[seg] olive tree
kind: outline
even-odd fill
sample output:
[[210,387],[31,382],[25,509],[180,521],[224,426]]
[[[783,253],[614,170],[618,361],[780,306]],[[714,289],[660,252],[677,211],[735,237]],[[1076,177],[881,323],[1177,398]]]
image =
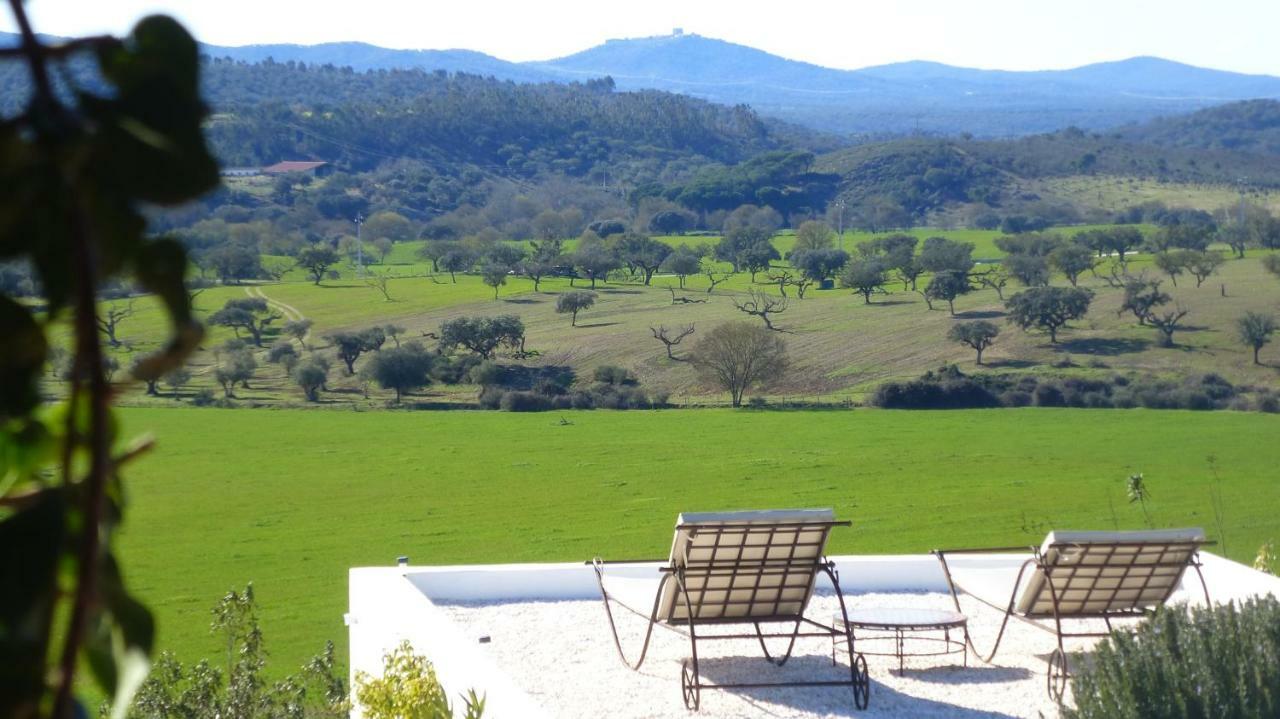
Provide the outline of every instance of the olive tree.
[[926,287],[923,293],[930,306],[933,300],[943,300],[948,303],[949,313],[954,316],[954,302],[956,298],[969,292],[971,288],[967,275],[957,271],[945,270],[935,274]]
[[1276,324],[1274,319],[1271,315],[1250,311],[1236,321],[1237,335],[1241,342],[1253,350],[1253,364],[1261,364],[1259,357],[1259,351],[1270,341],[1271,335],[1276,331]]
[[863,295],[865,304],[871,304],[870,296],[877,292],[881,292],[888,279],[887,267],[884,261],[877,257],[860,257],[849,262],[844,269],[840,277],[843,286]]
[[786,343],[775,333],[766,328],[747,321],[738,321],[720,325],[707,334],[695,347],[691,360],[703,380],[730,393],[733,407],[740,407],[744,392],[753,387],[765,387],[782,376],[789,365]]
[[571,314],[571,326],[576,326],[576,317],[580,311],[591,308],[595,304],[597,297],[596,293],[585,291],[572,291],[558,295],[556,305],[556,312],[562,314]]
[[1012,296],[1005,303],[1008,314],[1008,321],[1026,330],[1036,327],[1048,332],[1052,343],[1057,343],[1057,331],[1070,321],[1084,317],[1087,313],[1094,294],[1089,290],[1082,288],[1044,287],[1032,287]]
[[297,385],[302,389],[307,400],[312,402],[319,401],[319,392],[327,383],[329,364],[321,358],[314,355],[306,360],[294,366],[290,376]]
[[999,329],[995,324],[981,320],[968,322],[961,322],[953,325],[949,330],[947,336],[950,340],[970,346],[977,353],[976,364],[982,365],[983,352],[992,345],[995,339],[999,334]]
[[243,329],[248,332],[256,346],[261,347],[263,334],[269,325],[283,316],[271,309],[266,299],[246,297],[227,300],[223,307],[208,317],[208,322],[213,325],[231,327],[239,337],[239,330]]
[[400,404],[403,395],[430,384],[430,374],[433,364],[433,357],[418,342],[407,342],[403,346],[380,352],[362,369],[362,374],[366,373],[369,378],[384,389],[392,389],[395,393],[395,403]]
[[525,329],[522,321],[515,315],[502,315],[494,317],[460,317],[446,321],[441,326],[439,343],[442,349],[450,349],[460,346],[473,352],[483,359],[490,359],[499,346],[505,344],[511,347],[521,347],[524,342]]
[[296,259],[297,266],[304,269],[315,285],[319,285],[322,279],[328,276],[331,267],[339,263],[341,258],[337,251],[327,245],[318,244],[305,248],[299,252]]

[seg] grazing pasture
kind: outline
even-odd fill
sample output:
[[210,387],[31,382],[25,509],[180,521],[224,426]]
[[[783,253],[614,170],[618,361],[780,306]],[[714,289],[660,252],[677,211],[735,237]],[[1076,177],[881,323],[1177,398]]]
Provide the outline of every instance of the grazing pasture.
[[[208,633],[209,607],[228,590],[254,581],[274,670],[284,673],[333,639],[344,657],[347,567],[392,564],[400,554],[419,564],[561,561],[665,555],[675,514],[683,510],[830,506],[855,526],[832,536],[834,553],[919,553],[943,545],[1033,544],[1052,528],[1144,527],[1144,513],[1125,498],[1125,477],[1142,471],[1152,496],[1147,508],[1157,526],[1202,525],[1230,558],[1250,562],[1260,543],[1280,535],[1275,467],[1280,464],[1280,417],[1258,413],[1039,409],[940,412],[715,410],[545,413],[154,409],[121,409],[125,437],[152,430],[158,447],[127,471],[130,509],[120,544],[129,583],[159,615],[159,645],[188,660],[219,655],[218,640]],[[1210,500],[1214,476],[1219,477],[1225,535],[1217,527]]]

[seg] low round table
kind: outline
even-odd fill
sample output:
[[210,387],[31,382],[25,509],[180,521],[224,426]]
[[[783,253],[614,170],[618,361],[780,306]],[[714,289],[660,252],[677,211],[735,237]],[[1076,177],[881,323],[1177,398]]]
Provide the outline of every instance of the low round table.
[[[838,630],[843,625],[852,640],[855,652],[876,656],[896,656],[899,661],[899,673],[904,672],[904,657],[939,656],[960,653],[967,668],[967,616],[954,611],[910,608],[874,608],[849,611],[847,625],[842,615],[836,614],[832,623]],[[868,651],[861,646],[865,644],[877,644],[891,641],[893,651]],[[858,630],[873,632],[872,636],[858,636]],[[833,663],[839,643],[833,639]],[[960,638],[954,640],[951,633],[959,630]],[[928,636],[939,631],[942,636]]]

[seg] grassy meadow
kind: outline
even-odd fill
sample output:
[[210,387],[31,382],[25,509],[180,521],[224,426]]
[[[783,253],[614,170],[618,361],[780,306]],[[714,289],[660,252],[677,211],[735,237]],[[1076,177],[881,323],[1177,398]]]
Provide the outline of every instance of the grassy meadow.
[[[1185,275],[1176,287],[1166,279],[1162,288],[1190,312],[1170,349],[1157,346],[1155,330],[1139,325],[1130,314],[1118,315],[1122,292],[1087,274],[1081,282],[1098,293],[1087,318],[1071,323],[1055,346],[1041,333],[1026,333],[1004,322],[1004,306],[994,289],[977,290],[956,300],[957,317],[950,317],[943,302],[930,311],[921,295],[892,282],[870,305],[847,289],[810,290],[802,302],[790,288],[790,306],[775,322],[785,329],[794,369],[765,395],[773,399],[858,400],[884,380],[909,378],[951,362],[968,372],[977,370],[971,350],[946,339],[947,328],[961,319],[988,319],[1000,325],[1002,334],[986,355],[988,370],[1043,373],[1056,363],[1070,366],[1058,372],[1091,375],[1131,372],[1171,377],[1213,371],[1240,385],[1274,386],[1280,376],[1275,344],[1263,350],[1264,366],[1253,365],[1250,352],[1236,341],[1233,322],[1247,310],[1273,312],[1280,302],[1280,282],[1264,270],[1255,249],[1243,260],[1231,259],[1201,287]],[[474,275],[410,274],[421,267],[391,264],[370,269],[400,274],[389,282],[390,301],[350,272],[317,286],[307,280],[209,288],[196,297],[197,315],[206,316],[229,298],[258,293],[315,322],[308,346],[331,356],[324,337],[331,332],[391,323],[407,328],[403,338],[412,339],[437,331],[444,320],[463,315],[516,314],[528,330],[526,347],[542,353],[533,363],[571,365],[581,376],[606,363],[632,369],[648,389],[668,393],[677,404],[720,403],[726,398],[701,385],[689,364],[669,360],[649,328],[693,323],[701,331],[726,321],[746,318],[732,304],[754,286],[748,273],[736,274],[709,293],[706,276],[691,276],[682,292],[674,276],[657,275],[650,286],[618,279],[598,285],[598,305],[581,313],[577,328],[554,310],[557,294],[571,288],[565,278],[545,279],[536,293],[529,279],[511,275],[497,296]],[[146,298],[134,301],[139,313],[121,323],[120,337],[126,344],[115,351],[121,367],[126,369],[135,355],[156,348],[164,335],[163,314]],[[246,403],[305,404],[281,366],[268,364],[260,352],[259,369],[249,388],[236,390],[237,400]],[[335,366],[329,391],[322,395],[323,406],[382,406],[391,393],[373,387],[367,397],[359,383]],[[226,328],[211,328],[201,350],[190,360],[194,378],[183,394],[214,385],[212,374],[220,344],[234,334]],[[436,386],[412,398],[424,402],[471,402],[479,389],[467,386]],[[174,398],[146,398],[135,387],[125,392],[125,402],[175,406]],[[1160,276],[1146,257],[1136,257],[1130,270]],[[778,290],[761,275],[754,287],[776,295]],[[695,303],[674,305],[669,287]],[[696,332],[676,352],[687,352],[700,336]],[[1005,296],[1020,289],[1011,284]]]
[[[158,448],[128,471],[129,510],[120,545],[128,582],[159,615],[159,646],[189,659],[218,655],[218,641],[208,633],[209,609],[225,591],[254,581],[274,670],[283,674],[333,639],[344,658],[347,568],[391,564],[402,554],[418,564],[560,561],[665,555],[675,515],[682,510],[830,506],[855,526],[832,536],[833,553],[916,553],[940,546],[1037,543],[1049,528],[1143,527],[1143,512],[1126,502],[1124,478],[1143,471],[1151,492],[1150,517],[1157,526],[1203,525],[1233,559],[1250,561],[1260,543],[1280,535],[1275,467],[1280,463],[1280,417],[1254,413],[1035,409],[951,412],[702,410],[517,414],[494,412],[324,412],[293,410],[135,409],[120,410],[126,436],[152,431]],[[1212,455],[1221,481],[1226,533],[1219,533],[1209,507]]]

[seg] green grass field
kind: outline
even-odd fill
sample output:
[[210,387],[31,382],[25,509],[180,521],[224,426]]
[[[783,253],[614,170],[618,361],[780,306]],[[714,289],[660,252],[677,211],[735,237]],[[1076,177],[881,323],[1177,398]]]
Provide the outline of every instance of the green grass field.
[[[158,448],[128,471],[129,510],[120,545],[128,582],[159,614],[159,644],[187,659],[216,655],[219,648],[208,632],[209,608],[226,590],[254,581],[274,670],[284,674],[332,638],[345,658],[347,568],[391,564],[402,554],[418,564],[560,561],[665,555],[675,515],[682,510],[831,506],[855,527],[833,535],[833,553],[919,553],[941,545],[1036,544],[1049,528],[1141,527],[1144,515],[1125,500],[1123,481],[1132,472],[1146,473],[1154,525],[1202,525],[1234,559],[1249,561],[1262,541],[1280,537],[1280,489],[1273,480],[1280,460],[1280,417],[1257,414],[1043,409],[939,412],[706,410],[516,414],[493,412],[323,412],[294,410],[126,409],[120,412],[128,435],[154,431]],[[1220,536],[1209,508],[1211,454],[1220,472],[1227,532]]]
[[[1263,269],[1257,250],[1242,260],[1230,260],[1200,288],[1185,275],[1177,288],[1166,280],[1163,288],[1190,311],[1172,349],[1157,346],[1155,331],[1117,312],[1123,292],[1087,275],[1082,282],[1098,293],[1087,318],[1072,323],[1054,346],[1042,334],[1023,332],[1003,321],[1003,305],[994,290],[979,290],[957,299],[955,319],[941,306],[930,312],[921,296],[893,284],[869,306],[847,289],[811,290],[803,302],[791,295],[790,308],[778,318],[793,359],[793,371],[764,394],[773,398],[859,399],[884,380],[914,377],[946,363],[957,363],[966,371],[980,371],[969,348],[946,340],[947,329],[958,320],[984,318],[996,322],[1003,332],[987,354],[989,371],[1043,373],[1069,358],[1077,367],[1067,373],[1131,372],[1172,377],[1216,371],[1234,383],[1274,388],[1279,378],[1275,343],[1263,349],[1264,364],[1259,367],[1234,335],[1233,322],[1246,311],[1273,311],[1280,299],[1280,283]],[[476,276],[402,277],[389,283],[393,302],[356,279],[328,280],[319,287],[305,281],[207,289],[195,301],[202,316],[231,298],[258,291],[315,321],[310,347],[331,356],[324,337],[331,332],[391,323],[405,327],[408,340],[437,331],[444,320],[462,315],[516,314],[526,323],[527,347],[543,354],[533,362],[569,365],[584,377],[601,364],[621,365],[635,372],[648,389],[669,393],[675,403],[719,403],[726,398],[699,383],[689,364],[670,361],[649,328],[694,323],[699,331],[746,317],[732,303],[752,287],[748,273],[740,273],[708,295],[706,277],[690,276],[684,296],[705,302],[673,305],[667,287],[678,285],[675,277],[658,275],[651,286],[617,281],[599,285],[597,306],[582,313],[577,328],[554,310],[557,294],[569,288],[567,279],[545,280],[537,293],[526,278],[510,277],[497,298]],[[121,367],[128,367],[134,355],[156,348],[163,337],[162,314],[145,299],[137,301],[140,313],[121,324],[120,337],[130,345],[115,351]],[[261,352],[252,387],[235,391],[239,402],[301,405],[305,403],[280,366],[268,364]],[[343,369],[334,368],[325,405],[376,407],[386,402],[391,393],[375,388],[368,398]],[[200,387],[214,388],[215,351],[232,331],[214,327],[191,363],[195,376],[186,394]],[[474,401],[475,387],[431,387],[414,401]],[[178,404],[170,398],[147,398],[135,387],[124,394],[126,403]],[[1148,258],[1136,258],[1130,270],[1155,273]],[[678,351],[687,351],[700,335],[694,334]],[[776,294],[777,286],[761,284],[755,287]]]

